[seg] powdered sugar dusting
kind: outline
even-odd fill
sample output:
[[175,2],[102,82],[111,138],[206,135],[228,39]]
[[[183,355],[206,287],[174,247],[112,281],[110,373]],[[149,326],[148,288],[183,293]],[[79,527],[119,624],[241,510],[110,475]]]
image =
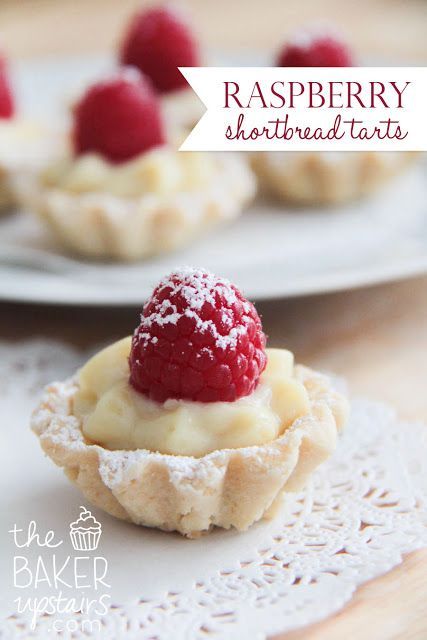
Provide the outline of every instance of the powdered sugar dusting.
[[236,301],[236,294],[230,281],[224,278],[215,275],[205,269],[199,269],[188,266],[175,269],[174,271],[162,280],[156,290],[160,293],[167,288],[171,288],[171,295],[180,292],[184,297],[188,303],[189,307],[194,310],[200,310],[205,302],[215,304],[214,292],[218,291],[224,296],[228,304],[234,304]]
[[[249,319],[246,315],[242,316],[243,324],[233,327],[233,321],[226,311],[222,311],[221,318],[225,327],[230,327],[229,332],[225,334],[221,334],[212,319],[204,320],[200,317],[200,312],[205,304],[216,305],[215,293],[219,293],[228,306],[234,305],[239,300],[236,291],[231,283],[226,279],[215,275],[204,269],[197,269],[189,266],[176,269],[161,281],[155,290],[154,297],[146,303],[141,319],[141,324],[134,333],[140,341],[156,343],[158,339],[150,334],[150,330],[154,325],[161,326],[168,324],[176,325],[179,320],[184,317],[193,319],[196,323],[196,328],[200,333],[210,332],[215,340],[215,344],[219,349],[236,348],[239,336],[244,335],[247,331],[246,323]],[[185,299],[186,307],[180,311],[170,300],[176,293]],[[168,297],[155,304],[155,309],[148,313],[154,299],[161,297],[167,291]],[[249,312],[249,305],[247,301],[241,300],[245,313]]]

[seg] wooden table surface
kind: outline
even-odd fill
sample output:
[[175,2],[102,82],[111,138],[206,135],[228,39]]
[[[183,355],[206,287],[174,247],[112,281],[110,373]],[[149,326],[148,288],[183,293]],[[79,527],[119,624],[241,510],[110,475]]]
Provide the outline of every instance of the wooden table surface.
[[[287,347],[294,351],[298,360],[311,366],[331,370],[346,377],[352,391],[394,404],[401,417],[427,420],[427,281],[427,277],[361,290],[293,300],[274,301],[258,305],[271,345]],[[193,0],[187,3],[205,43],[218,47],[276,47],[287,33],[308,21],[322,19],[332,20],[345,30],[357,50],[369,55],[386,54],[421,64],[427,59],[427,3],[423,1],[360,0],[356,3],[333,0],[265,0],[261,2]],[[0,36],[3,48],[11,55],[17,57],[63,53],[97,52],[108,49],[116,42],[128,14],[139,3],[131,0],[11,0],[0,2]],[[409,555],[399,568],[359,589],[352,601],[342,612],[314,626],[281,636],[281,640],[344,640],[356,638],[367,640],[423,640],[427,638],[426,583],[427,551],[422,550]],[[49,336],[84,346],[117,338],[131,332],[137,321],[137,309],[77,309],[2,303],[0,307],[0,338],[17,342],[35,336]]]

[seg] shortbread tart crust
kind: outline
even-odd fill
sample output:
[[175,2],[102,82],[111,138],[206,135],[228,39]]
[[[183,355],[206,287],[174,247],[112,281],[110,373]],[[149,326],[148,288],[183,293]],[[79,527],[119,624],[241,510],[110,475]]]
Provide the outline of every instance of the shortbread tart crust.
[[259,179],[261,187],[283,201],[300,205],[337,204],[362,197],[374,191],[404,169],[417,154],[413,152],[294,152],[259,152],[252,156],[252,166]]
[[121,197],[102,192],[86,193],[73,193],[57,188],[50,188],[38,183],[27,198],[30,209],[34,210],[46,221],[60,241],[68,248],[84,256],[125,260],[134,260],[171,251],[187,244],[194,238],[218,223],[233,219],[241,213],[242,209],[255,195],[256,181],[249,167],[239,157],[222,155],[218,156],[216,173],[209,186],[167,196],[153,193],[139,198]]
[[328,378],[298,364],[293,373],[306,386],[310,401],[310,414],[299,418],[277,439],[264,445],[215,451],[200,458],[166,455],[146,450],[127,451],[119,450],[112,451],[86,441],[81,428],[81,420],[72,414],[73,398],[78,388],[76,378],[47,387],[43,400],[32,416],[32,429],[39,437],[42,448],[57,465],[63,467],[66,474],[92,504],[119,518],[141,525],[171,531],[175,530],[188,537],[196,537],[214,526],[244,530],[262,517],[271,515],[283,492],[299,490],[313,470],[333,452],[336,444],[337,432],[345,422],[348,411],[347,400],[333,389]]

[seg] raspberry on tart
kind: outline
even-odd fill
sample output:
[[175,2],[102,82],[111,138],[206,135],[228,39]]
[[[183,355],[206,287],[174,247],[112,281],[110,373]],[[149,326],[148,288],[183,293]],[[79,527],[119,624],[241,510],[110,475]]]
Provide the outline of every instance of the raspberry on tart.
[[5,58],[0,55],[0,119],[9,119],[14,116],[15,110],[13,95],[8,75],[7,64]]
[[150,78],[156,90],[162,93],[168,93],[189,86],[177,67],[196,66],[200,64],[198,44],[191,30],[183,18],[177,11],[163,6],[140,11],[132,18],[121,47],[120,56],[120,62],[125,65],[135,66]]
[[144,307],[140,324],[134,332],[130,357],[130,380],[133,387],[153,400],[161,402],[171,398],[205,402],[232,402],[253,392],[266,365],[265,345],[267,341],[262,330],[261,321],[254,307],[233,284],[204,270],[185,268],[173,272],[159,284]]
[[127,161],[165,142],[165,135],[159,102],[149,80],[135,69],[128,69],[107,80],[96,83],[87,90],[74,109],[74,124],[72,136],[75,153],[79,155],[92,152],[98,153],[112,163],[119,163]]
[[354,65],[353,55],[350,49],[346,43],[334,34],[326,32],[315,32],[305,31],[298,34],[290,41],[284,44],[278,55],[276,64],[280,67],[342,67]]

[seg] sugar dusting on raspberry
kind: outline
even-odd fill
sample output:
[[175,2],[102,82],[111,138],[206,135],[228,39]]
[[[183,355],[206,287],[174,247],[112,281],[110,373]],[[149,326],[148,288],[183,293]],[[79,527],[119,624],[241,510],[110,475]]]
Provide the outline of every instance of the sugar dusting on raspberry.
[[250,393],[255,389],[266,363],[265,340],[260,319],[253,305],[245,299],[239,290],[227,280],[216,276],[206,270],[186,267],[174,271],[161,281],[144,307],[140,324],[134,334],[130,359],[131,383],[139,391],[160,402],[173,398],[207,402],[218,401],[231,401]]
[[[195,319],[196,327],[201,333],[210,332],[215,339],[215,346],[221,349],[237,347],[237,338],[248,330],[245,325],[232,326],[232,320],[224,311],[221,316],[222,322],[230,327],[229,333],[225,335],[219,333],[217,326],[211,319],[203,320],[197,312],[201,310],[205,304],[215,305],[215,292],[219,292],[230,306],[237,302],[236,292],[229,281],[223,278],[219,278],[208,272],[190,267],[185,267],[175,271],[169,276],[161,281],[157,289],[158,293],[170,288],[171,295],[180,294],[188,304],[179,312],[177,306],[168,299],[163,300],[157,309],[148,316],[142,318],[141,325],[149,327],[154,323],[161,326],[170,323],[176,325],[180,318],[185,317]],[[143,332],[139,338],[147,339],[157,343],[157,337]],[[250,304],[245,300],[241,303],[246,314],[250,311]],[[148,302],[143,309],[150,307]],[[242,318],[247,320],[247,315]]]

